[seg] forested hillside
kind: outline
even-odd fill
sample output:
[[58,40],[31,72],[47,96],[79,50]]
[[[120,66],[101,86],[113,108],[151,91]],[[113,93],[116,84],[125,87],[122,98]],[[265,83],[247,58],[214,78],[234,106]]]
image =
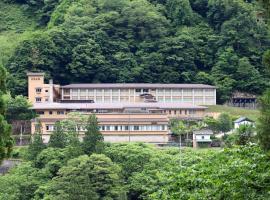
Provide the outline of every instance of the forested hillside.
[[[263,54],[270,46],[270,40],[268,28],[264,20],[263,9],[254,1],[232,0],[77,0],[6,0],[0,7],[0,27],[0,41],[3,33],[13,32],[14,26],[22,27],[18,37],[7,43],[5,49],[0,43],[0,51],[6,52],[1,59],[3,64],[10,73],[8,84],[9,88],[13,94],[26,94],[26,71],[44,71],[57,82],[64,84],[72,82],[131,82],[176,83],[204,83],[218,86],[218,102],[224,102],[232,92],[237,90],[259,94],[269,85],[269,75],[262,61]],[[6,6],[13,8],[10,12],[4,8]],[[12,24],[8,27],[5,22]],[[13,35],[8,34],[9,40]],[[13,16],[20,16],[19,20]]]

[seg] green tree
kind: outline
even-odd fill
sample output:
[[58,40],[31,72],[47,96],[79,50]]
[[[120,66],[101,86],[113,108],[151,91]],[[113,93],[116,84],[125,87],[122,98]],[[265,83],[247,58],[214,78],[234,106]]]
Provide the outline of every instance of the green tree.
[[28,148],[28,159],[31,160],[35,160],[37,156],[40,152],[46,148],[46,146],[43,142],[42,136],[42,132],[41,123],[40,123],[34,128],[36,128],[35,132],[32,137],[31,142]]
[[14,97],[13,99],[10,95],[7,102],[7,111],[6,118],[9,123],[15,120],[30,120],[36,117],[36,113],[32,110],[30,109],[31,105],[26,98],[21,95]]
[[260,104],[260,116],[258,120],[258,124],[256,125],[257,129],[257,134],[259,141],[259,143],[263,149],[267,151],[270,150],[270,125],[269,127],[270,121],[270,91],[269,88],[259,100]]
[[13,142],[13,141],[10,135],[11,133],[11,127],[7,122],[5,119],[6,111],[6,103],[3,97],[6,92],[5,82],[6,80],[6,71],[0,64],[0,164],[4,158],[9,156],[12,150]]
[[241,145],[247,145],[250,141],[251,143],[254,136],[254,132],[255,130],[253,125],[240,125],[238,129],[237,128],[235,132],[236,136],[236,144]]
[[50,137],[49,144],[48,142],[49,147],[59,148],[63,148],[66,147],[67,143],[67,136],[60,122],[56,122],[54,126],[54,130]]
[[82,144],[83,150],[86,154],[90,154],[95,152],[99,152],[102,151],[103,145],[103,140],[104,140],[103,136],[99,130],[98,122],[96,116],[94,115],[90,115],[87,121],[86,128],[85,136],[84,136]]
[[232,124],[233,126],[231,116],[227,113],[221,113],[218,118],[218,123],[219,131],[223,132],[224,133],[225,133],[231,130],[232,128]]
[[108,199],[120,199],[123,193],[119,176],[120,170],[119,166],[113,163],[109,158],[104,155],[92,154],[90,157],[86,155],[81,156],[77,158],[70,160],[66,166],[60,169],[59,175],[51,181],[46,184],[45,189],[44,195],[44,199],[50,199],[52,198],[58,200],[67,198],[71,200],[84,199],[103,200]]
[[218,120],[213,118],[214,117],[207,117],[209,116],[205,117],[203,120],[203,124],[204,122],[210,130],[211,129],[213,132],[217,133],[219,130],[219,122]]

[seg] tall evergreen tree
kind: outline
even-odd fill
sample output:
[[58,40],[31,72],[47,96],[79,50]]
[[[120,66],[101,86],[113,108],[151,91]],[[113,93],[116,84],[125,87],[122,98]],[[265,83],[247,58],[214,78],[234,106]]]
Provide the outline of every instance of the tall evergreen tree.
[[42,135],[42,128],[41,123],[38,123],[37,127],[36,125],[36,132],[34,134],[31,142],[28,149],[28,159],[30,160],[34,160],[40,152],[46,148],[46,146],[43,142]]
[[51,136],[50,135],[49,146],[51,147],[58,148],[62,148],[66,147],[67,143],[67,135],[66,135],[60,122],[56,122],[55,124],[55,128]]
[[0,162],[6,157],[8,157],[12,149],[13,143],[13,141],[10,134],[11,134],[11,126],[7,123],[5,119],[6,107],[3,97],[3,96],[6,92],[6,72],[4,68],[0,65]]
[[257,134],[261,147],[265,150],[270,150],[270,110],[270,89],[268,89],[260,99],[260,106],[261,106],[260,110],[261,114],[258,120],[257,129]]
[[103,136],[99,130],[98,123],[97,119],[95,115],[90,115],[87,122],[85,136],[83,139],[83,145],[82,143],[83,149],[83,150],[86,154],[90,154],[94,152],[99,152],[101,149],[103,145],[103,140],[104,140]]

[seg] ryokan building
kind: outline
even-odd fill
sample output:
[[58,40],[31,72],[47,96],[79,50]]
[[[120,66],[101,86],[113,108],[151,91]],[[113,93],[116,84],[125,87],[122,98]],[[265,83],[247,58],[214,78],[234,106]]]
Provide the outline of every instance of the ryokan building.
[[[44,73],[28,73],[28,98],[33,105],[33,109],[39,114],[39,121],[42,126],[44,141],[48,142],[50,135],[53,131],[55,122],[67,118],[69,112],[79,112],[84,115],[95,113],[98,119],[100,130],[104,136],[105,141],[115,142],[128,141],[138,141],[158,143],[164,143],[168,142],[169,128],[169,120],[172,118],[184,119],[188,120],[201,119],[205,116],[205,110],[208,108],[200,105],[216,105],[216,87],[202,84],[148,84],[143,83],[121,84],[84,84],[56,85],[51,81],[46,85],[44,81]],[[37,120],[32,120],[32,133],[34,133]],[[83,137],[84,130],[80,130],[81,137]]]

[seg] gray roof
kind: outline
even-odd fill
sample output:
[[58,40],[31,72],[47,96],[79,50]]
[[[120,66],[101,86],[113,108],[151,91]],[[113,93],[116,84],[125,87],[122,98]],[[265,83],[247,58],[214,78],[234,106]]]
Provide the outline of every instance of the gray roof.
[[159,109],[207,109],[207,107],[203,106],[198,106],[190,104],[174,102],[170,103],[156,102],[143,103],[145,102],[139,103],[133,103],[123,102],[121,103],[117,102],[115,103],[35,103],[32,108],[33,109],[68,109],[73,110],[86,109],[117,109],[134,108],[138,108]]
[[193,131],[194,134],[199,135],[212,135],[213,133],[213,131],[209,129],[203,129],[201,130],[197,130]]
[[28,71],[27,76],[43,76],[46,74],[42,72],[29,72]]
[[[118,118],[109,118],[99,117],[99,114],[95,115],[97,116],[98,122],[106,123],[107,122],[116,123],[114,122],[131,123],[151,123],[155,122],[159,124],[168,124],[169,120],[165,114],[163,117],[164,118],[153,118],[155,117],[149,118],[145,118],[143,114],[141,118],[133,118],[131,113],[131,117],[129,119],[128,115],[122,115],[116,114],[120,117]],[[42,122],[46,122],[51,123],[64,120],[66,119],[56,118],[39,118],[38,120]],[[35,123],[36,119],[35,119],[30,120]],[[103,115],[105,114],[100,114]]]
[[235,123],[239,123],[245,121],[254,122],[254,121],[246,117],[241,117],[234,121]]
[[214,86],[202,84],[171,84],[147,83],[88,83],[86,84],[73,84],[62,86],[62,88],[111,88],[109,89],[116,88],[144,88],[148,89],[163,88],[189,88],[208,89],[217,88]]

